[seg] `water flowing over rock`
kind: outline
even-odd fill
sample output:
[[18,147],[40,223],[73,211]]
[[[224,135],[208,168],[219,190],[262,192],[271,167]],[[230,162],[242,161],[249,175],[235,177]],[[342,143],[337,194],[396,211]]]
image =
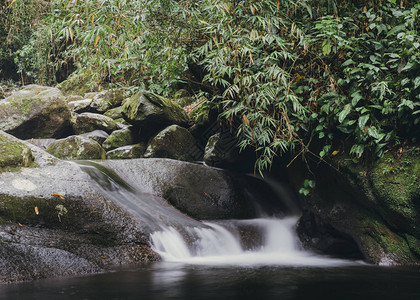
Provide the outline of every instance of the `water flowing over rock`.
[[161,230],[166,226],[179,226],[202,227],[201,223],[187,216],[171,206],[167,200],[186,212],[198,218],[247,218],[255,215],[255,208],[252,203],[253,199],[244,189],[237,177],[216,169],[201,165],[166,159],[154,159],[108,160],[99,165],[88,162],[82,165],[57,159],[40,148],[26,142],[21,141],[5,133],[0,134],[13,142],[24,144],[33,154],[37,167],[20,169],[13,172],[0,172],[0,240],[3,245],[0,250],[0,282],[93,273],[109,269],[112,265],[123,265],[159,259],[158,255],[150,248],[149,235],[157,230]]
[[119,125],[112,119],[103,115],[94,113],[90,113],[86,112],[87,113],[76,114],[72,120],[72,125],[75,133],[80,134],[90,132],[96,130],[103,130],[109,133],[116,130],[121,129]]
[[37,138],[56,138],[61,137],[70,129],[70,120],[71,116],[70,111],[64,97],[59,89],[34,85],[30,85],[14,93],[10,96],[0,101],[0,129],[22,139]]
[[79,136],[71,136],[64,139],[57,140],[46,148],[46,151],[51,154],[58,158],[63,159],[72,160],[95,159],[105,159],[106,151],[102,148],[100,144],[91,139]]
[[171,100],[165,98],[146,91],[142,91],[132,96],[122,107],[122,115],[127,122],[141,129],[141,135],[146,139],[168,126],[174,124],[182,126],[187,126],[189,121],[188,117],[182,108]]
[[196,141],[188,130],[180,126],[176,125],[172,125],[159,132],[149,143],[145,155],[146,158],[154,157],[165,158],[169,158],[186,161],[192,161],[197,160],[201,157],[195,157],[196,153],[201,153],[196,147]]

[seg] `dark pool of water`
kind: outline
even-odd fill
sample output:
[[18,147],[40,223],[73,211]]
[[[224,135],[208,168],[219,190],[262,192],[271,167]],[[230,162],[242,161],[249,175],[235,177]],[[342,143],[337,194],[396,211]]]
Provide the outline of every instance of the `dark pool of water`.
[[14,300],[18,299],[61,300],[73,299],[88,300],[110,299],[114,300],[175,299],[274,299],[278,300],[291,299],[332,299],[336,300],[357,299],[384,299],[415,300],[420,299],[420,268],[405,268],[361,266],[326,268],[260,267],[247,268],[243,267],[216,267],[183,265],[172,263],[158,263],[127,270],[121,270],[110,273],[77,278],[41,280],[28,283],[13,284],[0,286],[0,299]]

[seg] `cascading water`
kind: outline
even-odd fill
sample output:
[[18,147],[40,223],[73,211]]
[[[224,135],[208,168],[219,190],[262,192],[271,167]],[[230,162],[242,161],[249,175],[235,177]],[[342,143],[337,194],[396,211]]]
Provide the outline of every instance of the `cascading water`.
[[247,220],[229,220],[213,222],[201,222],[188,217],[170,205],[162,198],[140,192],[127,184],[116,174],[102,166],[91,162],[82,164],[82,169],[96,181],[106,196],[124,207],[142,221],[144,229],[150,231],[150,240],[153,250],[160,254],[164,261],[195,264],[238,265],[255,265],[336,266],[355,263],[356,262],[325,257],[301,249],[295,230],[298,217],[274,218],[262,218]]
[[[230,265],[244,265],[248,266],[257,265],[320,266],[336,266],[348,264],[354,264],[354,262],[340,259],[335,259],[318,255],[301,249],[294,229],[298,219],[296,216],[281,219],[273,218],[266,218],[238,221],[227,221],[215,223],[204,222],[207,228],[186,228],[183,235],[173,227],[169,227],[163,230],[151,234],[152,247],[165,261],[195,264]],[[250,246],[243,243],[238,228],[244,225],[254,229],[261,238],[258,243]]]

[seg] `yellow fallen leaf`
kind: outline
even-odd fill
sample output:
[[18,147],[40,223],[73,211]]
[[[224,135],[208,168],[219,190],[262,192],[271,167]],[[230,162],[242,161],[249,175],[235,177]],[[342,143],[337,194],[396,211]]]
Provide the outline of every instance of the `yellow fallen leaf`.
[[332,152],[332,156],[334,156],[338,154],[340,152],[337,150]]
[[39,215],[39,210],[37,206],[34,207],[34,208],[36,215]]
[[22,224],[18,222],[18,225],[21,227],[25,226],[23,225]]
[[50,195],[61,197],[59,198],[64,199],[64,197],[62,195],[58,194],[52,194]]

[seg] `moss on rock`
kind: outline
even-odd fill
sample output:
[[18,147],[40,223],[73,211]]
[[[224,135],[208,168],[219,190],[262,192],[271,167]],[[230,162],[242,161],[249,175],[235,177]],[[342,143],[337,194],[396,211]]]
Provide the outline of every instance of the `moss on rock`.
[[122,115],[127,122],[142,129],[142,135],[146,138],[148,138],[164,128],[170,125],[174,124],[182,126],[187,126],[189,122],[189,118],[181,107],[174,102],[168,99],[149,92],[143,91],[145,92],[140,92],[132,96],[122,107]]
[[0,135],[0,172],[3,171],[17,170],[21,167],[26,167],[35,166],[34,159],[31,151],[29,147],[22,143],[13,140],[6,137],[7,136]]
[[149,158],[153,157],[166,158],[170,158],[178,160],[189,161],[195,160],[194,154],[196,153],[196,143],[193,137],[190,132],[186,129],[177,125],[172,125],[159,132],[149,143],[144,157]]
[[30,85],[14,93],[10,96],[0,102],[0,129],[22,139],[60,137],[69,129],[71,115],[70,110],[60,90],[54,88],[35,85]]
[[71,136],[64,139],[58,140],[54,143],[49,146],[46,150],[49,153],[61,159],[79,160],[88,159],[105,159],[106,153],[105,151],[98,143],[91,139],[78,136]]
[[69,95],[78,95],[82,96],[90,92],[96,92],[100,90],[100,87],[90,79],[88,73],[85,72],[80,74],[73,73],[69,78],[57,85],[57,87],[62,91],[64,95],[68,96]]
[[115,149],[123,146],[130,145],[134,143],[134,135],[131,129],[130,128],[126,128],[124,129],[123,129],[112,132],[110,136],[106,139],[102,145],[103,148],[107,151]]

